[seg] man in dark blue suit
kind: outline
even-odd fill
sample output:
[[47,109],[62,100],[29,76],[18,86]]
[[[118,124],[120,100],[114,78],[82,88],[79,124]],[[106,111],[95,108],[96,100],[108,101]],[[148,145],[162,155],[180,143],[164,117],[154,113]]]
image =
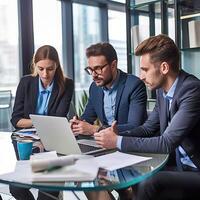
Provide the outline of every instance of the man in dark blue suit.
[[[111,127],[101,131],[99,133],[95,133],[95,138],[98,144],[106,148],[114,148],[116,147],[125,152],[140,152],[163,153],[171,153],[176,151],[176,157],[178,169],[182,170],[199,171],[200,167],[200,124],[200,81],[194,76],[185,72],[179,68],[180,60],[179,55],[179,51],[172,39],[165,35],[157,35],[149,38],[143,41],[136,49],[135,54],[141,57],[140,65],[141,71],[140,77],[150,89],[157,89],[157,97],[155,107],[145,123],[137,128],[120,133],[116,128],[116,124],[114,122]],[[189,186],[187,190],[178,191],[184,193],[186,193],[191,190]],[[155,134],[160,130],[160,135]]]
[[[157,89],[157,95],[156,104],[154,109],[144,124],[134,129],[123,132],[124,136],[120,136],[121,133],[116,131],[112,131],[115,127],[105,129],[100,132],[95,134],[95,138],[100,145],[107,148],[117,147],[123,151],[162,153],[171,153],[177,148],[178,151],[183,157],[186,153],[190,158],[192,163],[198,167],[200,166],[200,147],[199,143],[200,139],[200,128],[199,124],[200,120],[200,81],[194,76],[179,69],[179,51],[172,39],[164,35],[159,35],[150,38],[142,42],[137,48],[135,54],[141,56],[141,78],[150,89]],[[165,109],[167,100],[169,105],[169,114]],[[186,160],[182,159],[185,166],[187,164]],[[155,135],[160,129],[160,135]],[[116,126],[114,122],[112,126]],[[194,165],[187,165],[192,167]]]
[[88,67],[84,68],[89,75],[92,75],[93,81],[90,87],[89,92],[89,99],[87,105],[83,114],[79,120],[75,116],[71,121],[72,125],[72,129],[74,133],[91,135],[98,131],[99,126],[94,125],[95,120],[98,118],[102,125],[103,126],[110,126],[114,120],[117,120],[117,127],[119,131],[124,131],[138,126],[142,124],[146,119],[146,103],[147,97],[145,84],[136,76],[125,73],[117,68],[118,58],[115,50],[111,44],[107,43],[99,43],[92,45],[86,49],[86,54],[88,61]]

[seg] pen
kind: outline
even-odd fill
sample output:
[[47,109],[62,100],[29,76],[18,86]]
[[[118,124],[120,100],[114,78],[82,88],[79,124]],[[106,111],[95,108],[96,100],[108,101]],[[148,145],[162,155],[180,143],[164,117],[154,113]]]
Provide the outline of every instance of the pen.
[[78,159],[74,159],[70,164],[69,161],[67,165],[60,166],[62,165],[58,166],[55,166],[49,167],[45,170],[42,170],[46,172],[51,172],[55,170],[59,169],[66,166],[70,166],[75,164],[75,161]]
[[36,160],[32,160],[31,165],[33,173],[34,172],[48,172],[53,171],[62,167],[67,166],[74,165],[75,163],[78,159],[79,158],[67,158],[63,156],[64,157],[60,157],[53,159],[42,160],[40,159]]
[[47,173],[50,172],[51,172],[58,169],[62,168],[64,166],[53,166],[55,167],[50,167],[44,170],[39,171],[39,172],[43,172],[42,171]]

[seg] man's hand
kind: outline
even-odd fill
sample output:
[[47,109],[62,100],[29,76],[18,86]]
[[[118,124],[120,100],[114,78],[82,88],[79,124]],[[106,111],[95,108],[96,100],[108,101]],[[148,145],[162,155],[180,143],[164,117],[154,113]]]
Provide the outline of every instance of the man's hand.
[[96,141],[96,143],[104,148],[111,149],[116,148],[117,144],[117,133],[118,135],[117,127],[116,123],[118,122],[114,121],[112,124],[112,126],[101,131],[94,134],[94,137]]
[[74,115],[73,119],[70,120],[71,126],[71,128],[74,134],[76,135],[80,134],[87,135],[92,135],[97,131],[99,127],[94,125],[92,125],[86,122],[79,119],[75,116]]

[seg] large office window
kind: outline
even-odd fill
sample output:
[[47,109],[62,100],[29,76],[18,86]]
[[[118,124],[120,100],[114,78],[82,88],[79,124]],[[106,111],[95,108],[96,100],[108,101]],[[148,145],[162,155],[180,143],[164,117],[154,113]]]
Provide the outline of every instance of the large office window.
[[113,45],[117,52],[118,58],[118,68],[122,69],[123,71],[127,72],[127,60],[126,41],[126,17],[124,12],[109,10],[108,15],[109,20],[108,23],[109,42]]
[[62,65],[62,33],[61,12],[61,1],[51,0],[33,0],[33,13],[34,43],[35,49],[36,49],[41,46],[46,44],[54,46],[57,50],[59,54],[60,60]]
[[19,53],[18,32],[18,20],[17,5],[17,1],[15,0],[12,0],[8,1],[0,1],[0,78],[1,76],[0,83],[0,90],[11,89],[14,94],[18,83],[19,79]]
[[168,11],[168,33],[169,37],[171,37],[175,42],[175,19],[174,12],[174,8],[170,8],[169,6]]
[[98,7],[82,5],[82,4],[73,3],[73,19],[74,41],[74,63],[75,67],[74,70],[75,78],[74,76],[75,84],[75,90],[76,104],[78,107],[78,101],[83,92],[83,89],[87,91],[92,80],[91,76],[88,75],[84,70],[84,69],[87,65],[87,60],[85,54],[85,49],[89,46],[94,43],[100,42],[101,41],[100,30],[100,10]]

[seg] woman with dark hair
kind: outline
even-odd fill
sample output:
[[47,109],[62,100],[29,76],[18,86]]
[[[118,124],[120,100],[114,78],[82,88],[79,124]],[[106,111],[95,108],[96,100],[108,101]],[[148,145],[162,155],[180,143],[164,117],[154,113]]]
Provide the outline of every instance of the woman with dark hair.
[[[18,86],[12,115],[11,122],[16,129],[25,128],[29,128],[33,125],[31,120],[28,114],[34,114],[66,117],[67,116],[74,89],[74,85],[72,80],[64,76],[60,63],[57,51],[54,47],[48,45],[44,45],[37,50],[33,57],[31,66],[32,74],[22,77]],[[10,191],[13,196],[18,200],[34,200],[33,196],[29,189],[10,186]],[[58,196],[59,192],[51,192],[39,191],[38,200],[44,200],[53,199],[47,196],[49,195]]]

